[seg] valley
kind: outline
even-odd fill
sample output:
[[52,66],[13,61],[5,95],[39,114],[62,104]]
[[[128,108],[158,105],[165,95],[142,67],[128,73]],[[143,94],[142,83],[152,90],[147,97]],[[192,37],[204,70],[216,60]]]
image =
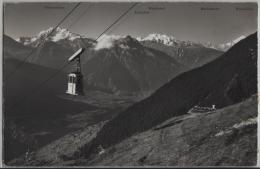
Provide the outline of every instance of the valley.
[[[129,35],[123,36],[105,36],[103,40],[98,41],[70,32],[66,29],[58,28],[53,36],[48,39],[42,46],[36,47],[40,40],[46,36],[52,29],[41,31],[38,36],[22,39],[16,41],[4,35],[4,117],[5,121],[4,132],[4,160],[6,165],[11,166],[150,166],[213,166],[252,165],[256,165],[257,87],[257,33],[254,33],[232,45],[227,52],[221,51],[188,41],[181,41],[163,36],[156,40],[152,39],[140,40]],[[90,45],[82,56],[82,69],[84,89],[84,95],[75,96],[66,94],[68,79],[67,75],[71,70],[71,64],[57,74],[57,71],[79,47],[86,47],[82,40]],[[24,59],[31,49],[36,51],[11,78],[6,79]],[[193,107],[210,107],[216,105],[212,111],[193,112]],[[43,83],[53,74],[57,75],[47,83]]]
[[[15,78],[11,79],[4,84],[5,91],[4,95],[5,101],[4,111],[5,123],[5,138],[10,141],[5,142],[5,148],[9,150],[5,155],[5,161],[8,161],[16,157],[23,155],[28,151],[34,151],[69,133],[110,119],[129,106],[146,96],[134,94],[128,95],[114,95],[110,93],[106,93],[101,91],[87,90],[85,96],[75,98],[69,95],[65,94],[66,88],[66,74],[61,74],[53,80],[51,81],[49,85],[26,98],[23,96],[28,96],[33,89],[52,73],[56,71],[46,67],[42,67],[34,64],[26,63],[25,67],[15,75]],[[11,59],[7,59],[4,66],[5,72],[7,75],[19,62],[19,60]],[[19,83],[19,87],[15,86]]]

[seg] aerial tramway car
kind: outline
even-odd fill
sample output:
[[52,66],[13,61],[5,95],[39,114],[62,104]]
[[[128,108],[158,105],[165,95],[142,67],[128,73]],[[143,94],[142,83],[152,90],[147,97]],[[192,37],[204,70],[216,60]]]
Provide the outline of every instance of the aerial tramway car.
[[68,75],[68,87],[66,93],[72,95],[84,95],[83,86],[83,76],[81,72],[81,68],[80,55],[83,53],[84,49],[85,48],[81,48],[73,54],[68,60],[70,62],[76,62],[75,66],[74,71],[70,72]]

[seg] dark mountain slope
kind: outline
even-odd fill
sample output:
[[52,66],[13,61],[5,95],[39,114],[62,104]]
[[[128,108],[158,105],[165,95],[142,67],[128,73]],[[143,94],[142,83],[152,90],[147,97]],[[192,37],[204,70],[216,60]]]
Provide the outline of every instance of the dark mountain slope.
[[83,150],[87,155],[91,149],[101,144],[103,147],[107,147],[138,132],[146,130],[174,116],[183,115],[191,108],[196,105],[211,106],[211,104],[215,104],[217,108],[221,108],[225,106],[230,105],[249,97],[257,92],[257,33],[255,33],[236,44],[228,51],[219,58],[206,65],[188,72],[181,74],[159,89],[152,95],[148,98],[132,106],[125,111],[121,113],[112,120],[106,124],[98,134],[96,139]]
[[15,58],[20,60],[24,59],[25,56],[29,54],[29,53],[32,49],[32,48],[28,46],[24,46],[24,45],[18,42],[17,42],[8,36],[7,35],[3,35],[3,50],[5,58]]
[[[5,58],[14,58],[20,60],[24,60],[27,56],[26,62],[33,63],[39,65],[48,67],[56,69],[58,69],[67,62],[67,59],[77,50],[81,47],[85,47],[85,45],[89,45],[88,47],[93,45],[93,40],[85,38],[81,41],[80,39],[76,39],[72,41],[66,39],[55,42],[48,40],[41,45],[40,45],[36,50],[35,45],[24,45],[21,43],[16,41],[10,37],[6,35],[4,35],[3,42],[3,49]],[[37,44],[41,41],[39,40],[38,39]],[[84,43],[84,45],[82,41],[86,42]],[[83,55],[86,56],[88,55]]]
[[43,44],[45,45],[40,46],[33,55],[32,59],[29,60],[29,62],[36,64],[53,68],[58,69],[63,65],[69,62],[67,60],[74,52],[72,48],[67,48],[57,43],[49,41],[48,41]]
[[3,35],[3,41],[5,46],[9,48],[6,48],[6,51],[11,51],[13,49],[19,49],[23,50],[25,49],[29,49],[29,47],[25,46],[22,44],[18,42],[17,42],[10,37],[6,35]]
[[115,92],[120,91],[136,92],[154,90],[167,82],[175,76],[185,70],[186,70],[186,67],[179,63],[174,59],[162,52],[152,49],[144,47],[136,40],[129,36],[116,40],[111,48],[107,49],[101,49],[96,51],[92,51],[91,55],[93,55],[88,61],[83,64],[83,73],[86,77],[86,82],[100,87],[107,88]]
[[100,54],[96,56],[91,59],[85,64],[84,63],[83,71],[85,76],[86,74],[86,82],[95,86],[106,89],[110,90],[113,92],[115,92],[119,90],[124,91],[134,92],[135,91],[140,91],[140,87],[138,83],[126,68],[120,62],[113,54],[109,55],[109,51],[105,50],[98,53]]
[[[4,156],[5,162],[15,157],[24,153],[29,148],[32,150],[40,147],[58,138],[69,131],[65,126],[65,117],[69,114],[71,114],[94,109],[94,107],[87,104],[85,104],[62,99],[56,95],[62,94],[66,91],[66,87],[67,78],[65,74],[60,73],[57,77],[50,81],[45,85],[39,88],[37,92],[32,94],[31,92],[52,74],[57,71],[52,69],[28,63],[25,63],[13,76],[3,83],[3,100],[4,98],[3,112],[5,125],[4,130],[4,149],[5,147]],[[21,61],[14,59],[5,59],[4,70],[4,75],[10,73]]]
[[[78,38],[73,40],[63,39],[56,42],[49,40],[49,39],[43,44],[37,48],[35,53],[33,53],[33,55],[29,61],[32,63],[49,67],[57,69],[68,62],[68,58],[75,52],[79,49],[81,48],[85,48],[86,49],[82,56],[82,60],[85,61],[89,58],[89,52],[88,48],[93,47],[94,41],[94,40],[86,38],[82,38],[82,39]],[[70,70],[71,69],[67,68],[66,72]],[[34,45],[31,46],[35,47]]]

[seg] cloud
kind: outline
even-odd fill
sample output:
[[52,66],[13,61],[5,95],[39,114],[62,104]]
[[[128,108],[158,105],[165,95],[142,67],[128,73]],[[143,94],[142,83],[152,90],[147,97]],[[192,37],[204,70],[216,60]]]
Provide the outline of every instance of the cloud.
[[123,36],[115,35],[103,35],[98,41],[95,47],[95,50],[105,49],[106,48],[108,49],[114,46],[114,42],[119,39],[122,38],[123,38]]

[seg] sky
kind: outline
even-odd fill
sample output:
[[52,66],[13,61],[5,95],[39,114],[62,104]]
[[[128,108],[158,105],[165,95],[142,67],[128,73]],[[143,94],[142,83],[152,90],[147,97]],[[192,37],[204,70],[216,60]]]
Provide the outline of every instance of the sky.
[[[257,3],[218,3],[164,2],[140,2],[123,18],[106,33],[114,35],[130,35],[134,37],[144,37],[152,33],[157,33],[170,35],[175,37],[180,40],[188,40],[196,42],[211,42],[216,44],[229,42],[242,35],[246,36],[257,31]],[[60,20],[77,4],[70,2],[55,3],[51,2],[46,3],[38,2],[28,2],[24,3],[4,3],[4,34],[5,34],[15,39],[24,36],[36,36],[40,31],[48,29],[50,27],[55,27]],[[62,28],[67,28],[72,32],[84,35],[90,38],[95,38],[117,19],[123,13],[134,3],[110,2],[83,2],[61,25]]]

